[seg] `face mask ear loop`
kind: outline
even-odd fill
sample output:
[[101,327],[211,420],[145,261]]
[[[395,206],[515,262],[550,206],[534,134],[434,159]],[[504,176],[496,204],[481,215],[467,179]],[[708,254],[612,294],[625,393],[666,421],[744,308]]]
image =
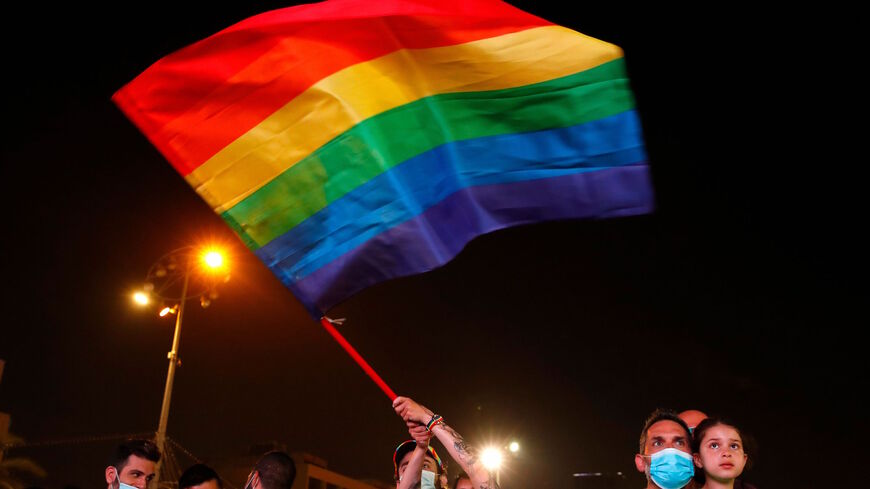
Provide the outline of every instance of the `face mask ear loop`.
[[246,484],[244,489],[254,489],[253,485],[254,483],[254,478],[256,471],[257,470],[252,470],[250,475],[249,476],[247,484]]

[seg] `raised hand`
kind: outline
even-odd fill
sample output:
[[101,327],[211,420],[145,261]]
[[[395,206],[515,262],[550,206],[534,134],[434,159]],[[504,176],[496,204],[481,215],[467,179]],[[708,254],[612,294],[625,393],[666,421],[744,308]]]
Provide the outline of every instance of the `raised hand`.
[[393,406],[396,412],[406,423],[411,428],[412,423],[425,425],[433,417],[433,412],[409,398],[400,396],[393,401]]
[[412,438],[416,441],[417,445],[423,447],[427,447],[432,436],[432,433],[427,429],[426,429],[425,425],[415,424],[414,427],[409,428],[409,433]]

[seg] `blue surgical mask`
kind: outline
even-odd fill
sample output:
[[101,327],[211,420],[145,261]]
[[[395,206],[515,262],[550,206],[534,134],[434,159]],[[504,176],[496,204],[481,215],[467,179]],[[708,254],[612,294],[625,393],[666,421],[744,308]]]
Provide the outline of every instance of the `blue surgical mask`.
[[436,489],[435,483],[436,475],[434,472],[423,470],[421,473],[421,489]]
[[651,455],[649,473],[651,480],[662,489],[680,489],[687,485],[694,475],[694,467],[691,455],[675,448],[667,448]]
[[134,486],[126,484],[122,482],[121,483],[119,476],[120,472],[116,467],[116,481],[117,479],[119,485],[118,489],[139,489]]

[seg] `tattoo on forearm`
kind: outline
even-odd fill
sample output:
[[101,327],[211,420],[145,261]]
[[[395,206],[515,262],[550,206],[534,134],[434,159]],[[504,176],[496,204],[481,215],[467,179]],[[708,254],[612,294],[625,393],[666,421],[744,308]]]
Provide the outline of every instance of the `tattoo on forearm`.
[[470,466],[475,466],[477,459],[474,450],[474,448],[467,444],[464,440],[461,439],[454,442],[454,446],[462,459]]
[[454,440],[454,447],[460,457],[460,461],[465,463],[470,467],[474,466],[477,460],[475,449],[464,441],[463,437],[450,427],[444,424],[444,428]]
[[[442,423],[442,427],[447,434],[453,439],[453,447],[458,455],[458,460],[465,470],[470,474],[478,470],[477,464],[478,460],[475,448],[465,442],[462,436],[449,426]],[[489,479],[479,485],[479,489],[499,489],[499,485],[493,479],[492,472],[488,473]]]

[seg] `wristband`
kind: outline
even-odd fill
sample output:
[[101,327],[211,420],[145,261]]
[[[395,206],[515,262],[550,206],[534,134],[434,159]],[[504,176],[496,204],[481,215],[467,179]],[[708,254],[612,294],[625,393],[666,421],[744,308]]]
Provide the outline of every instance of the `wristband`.
[[426,425],[427,430],[431,431],[432,428],[439,423],[443,423],[443,417],[439,415],[435,414],[434,413],[432,417],[430,420]]

